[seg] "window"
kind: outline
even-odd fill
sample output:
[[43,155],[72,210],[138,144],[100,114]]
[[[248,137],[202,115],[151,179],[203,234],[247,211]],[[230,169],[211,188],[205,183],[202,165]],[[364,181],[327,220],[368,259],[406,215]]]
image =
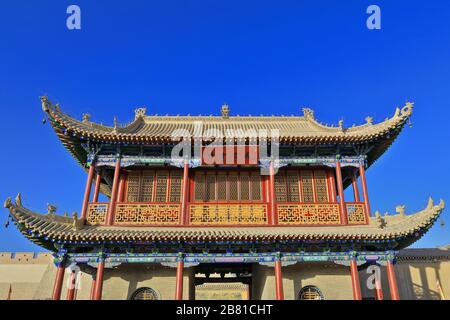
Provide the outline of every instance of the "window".
[[159,300],[159,296],[154,289],[146,287],[145,287],[137,289],[132,295],[131,294],[130,300]]
[[299,300],[324,300],[324,297],[322,293],[318,287],[314,286],[306,286],[302,288],[299,293]]
[[138,170],[136,171],[132,171],[128,173],[127,182],[127,192],[126,201],[129,202],[180,202],[182,185],[182,170],[166,170],[162,171],[150,170]]
[[220,171],[208,171],[204,172],[200,171],[195,173],[194,180],[194,191],[193,200],[199,202],[217,202],[238,201],[242,202],[251,201],[262,201],[261,178],[258,172],[251,172],[247,171],[237,172],[232,171],[228,172]]
[[329,202],[327,174],[326,170],[316,170],[310,169],[308,170],[290,170],[280,171],[275,177],[275,186],[276,202],[300,202],[302,203]]

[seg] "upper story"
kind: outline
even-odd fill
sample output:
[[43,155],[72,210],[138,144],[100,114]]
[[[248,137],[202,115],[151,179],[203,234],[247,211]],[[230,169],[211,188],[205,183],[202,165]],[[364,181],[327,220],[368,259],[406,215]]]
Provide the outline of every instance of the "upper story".
[[[150,226],[267,226],[363,225],[369,223],[370,207],[364,171],[391,146],[411,115],[413,105],[408,103],[383,122],[375,124],[369,116],[363,125],[344,127],[342,120],[337,126],[329,126],[319,123],[311,109],[303,108],[303,116],[232,116],[227,105],[222,105],[221,116],[147,116],[144,108],[135,110],[135,119],[127,126],[119,126],[115,118],[113,128],[92,122],[86,113],[80,121],[63,113],[58,104],[52,104],[47,97],[41,97],[42,107],[61,142],[88,172],[88,186],[95,180],[93,196],[85,198],[81,215],[87,225]],[[344,189],[351,185],[353,189],[353,198],[344,200]],[[108,202],[97,202],[100,191],[111,198]]]
[[[437,219],[444,208],[444,201],[436,205],[430,197],[425,209],[414,214],[405,214],[405,206],[396,207],[397,215],[372,213],[365,171],[387,150],[407,123],[412,113],[412,103],[396,109],[392,117],[376,124],[368,117],[365,124],[346,128],[341,121],[338,126],[329,126],[318,123],[311,109],[303,109],[303,116],[277,117],[230,116],[228,106],[223,106],[221,116],[147,116],[144,109],[137,109],[134,121],[123,127],[115,122],[113,127],[96,124],[85,114],[80,122],[62,112],[59,106],[42,97],[42,106],[52,127],[65,147],[88,173],[81,213],[73,213],[72,217],[57,215],[55,206],[49,205],[47,214],[36,213],[24,207],[19,193],[14,203],[10,197],[3,203],[9,212],[9,217],[23,234],[32,241],[51,250],[69,246],[76,251],[94,250],[98,246],[112,246],[119,251],[131,247],[146,253],[147,247],[171,243],[174,247],[158,247],[169,251],[184,243],[189,250],[202,252],[205,245],[217,246],[225,252],[232,243],[251,253],[257,247],[261,250],[288,250],[292,244],[320,245],[342,251],[344,244],[358,250],[392,250],[406,247],[424,235]],[[107,196],[105,202],[99,202],[101,192]]]

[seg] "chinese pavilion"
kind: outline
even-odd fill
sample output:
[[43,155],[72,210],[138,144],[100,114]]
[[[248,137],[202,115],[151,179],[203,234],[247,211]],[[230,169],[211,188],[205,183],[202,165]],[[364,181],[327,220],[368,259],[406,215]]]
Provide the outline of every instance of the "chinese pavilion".
[[[92,122],[88,113],[79,121],[62,112],[58,104],[53,104],[45,96],[41,98],[43,111],[60,141],[88,174],[80,215],[57,215],[55,206],[49,204],[47,214],[35,213],[24,207],[19,193],[14,202],[6,199],[9,216],[23,235],[33,242],[53,252],[57,269],[52,299],[60,299],[63,286],[65,268],[77,266],[92,276],[91,300],[101,300],[109,289],[104,286],[105,275],[124,265],[150,265],[169,269],[169,279],[160,286],[173,283],[172,299],[208,297],[208,291],[231,290],[253,283],[252,289],[238,296],[251,299],[269,297],[284,299],[285,269],[295,265],[311,265],[328,261],[348,270],[353,298],[359,300],[363,298],[358,270],[371,265],[384,265],[391,299],[400,299],[394,268],[397,253],[423,236],[439,216],[444,207],[443,200],[436,206],[430,198],[425,209],[415,214],[405,214],[404,206],[398,206],[396,215],[372,213],[365,171],[390,147],[410,118],[414,106],[409,102],[380,124],[368,117],[363,125],[344,127],[342,120],[337,126],[324,125],[317,121],[312,110],[304,107],[302,116],[231,116],[227,105],[222,106],[222,114],[218,116],[148,116],[144,108],[136,109],[134,121],[125,126],[118,126],[116,118],[112,127]],[[299,291],[300,298],[320,298],[320,292],[309,286]],[[134,298],[156,298],[155,291],[135,291]],[[274,281],[272,286],[257,277],[265,276],[262,267],[269,269]],[[77,286],[67,286],[67,300],[75,299]],[[375,298],[382,299],[383,293],[379,285],[374,291]],[[206,290],[195,296],[195,284]],[[237,276],[228,281],[224,274],[233,273]],[[99,202],[100,193],[106,196],[107,202]],[[134,272],[137,278],[140,269],[129,269],[128,273]],[[219,278],[211,277],[215,273],[221,274]]]

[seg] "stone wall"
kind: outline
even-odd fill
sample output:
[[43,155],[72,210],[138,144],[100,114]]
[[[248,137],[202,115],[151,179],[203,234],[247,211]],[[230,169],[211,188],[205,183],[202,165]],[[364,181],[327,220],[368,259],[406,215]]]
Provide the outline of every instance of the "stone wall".
[[[284,296],[286,300],[292,300],[297,299],[301,288],[309,285],[313,285],[319,288],[322,292],[325,299],[336,300],[352,299],[352,293],[351,280],[348,269],[343,266],[333,264],[315,263],[309,264],[298,264],[282,267]],[[274,267],[255,265],[253,269],[253,298],[257,300],[270,300],[275,299],[275,282]]]
[[[48,253],[40,253],[36,255],[32,253],[0,253],[0,300],[7,299],[11,287],[11,300],[40,300],[51,299],[56,272],[52,255]],[[155,290],[160,299],[168,300],[174,298],[176,269],[157,265],[149,265],[138,264],[134,265],[122,265],[112,269],[104,269],[103,300],[127,300],[137,288],[149,287]],[[78,272],[76,300],[88,300],[91,294],[92,282],[91,270]],[[192,268],[186,268],[184,272],[183,287],[183,299],[193,298],[193,272]],[[67,268],[62,289],[61,299],[65,300],[70,277],[70,273]]]

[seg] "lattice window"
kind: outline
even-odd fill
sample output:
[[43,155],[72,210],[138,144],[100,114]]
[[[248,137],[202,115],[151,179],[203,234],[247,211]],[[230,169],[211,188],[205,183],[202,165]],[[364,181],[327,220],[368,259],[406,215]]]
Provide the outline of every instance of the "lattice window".
[[288,201],[291,202],[300,202],[299,187],[299,179],[298,172],[294,171],[288,171],[287,174],[287,179],[288,197]]
[[255,174],[251,176],[251,186],[252,200],[257,201],[261,200],[261,180],[260,176]]
[[206,200],[205,193],[205,175],[200,173],[197,173],[195,176],[194,181],[195,185],[194,196],[195,201],[203,201],[205,198]]
[[204,202],[215,201],[219,202],[236,201],[261,201],[262,199],[261,179],[259,173],[245,171],[241,172],[213,171],[208,171],[204,172],[196,172],[194,180],[194,192],[193,201]]
[[219,173],[217,176],[217,200],[220,201],[226,201],[227,199],[227,178],[226,174],[222,173],[223,174]]
[[299,293],[299,300],[324,300],[324,297],[322,293],[318,287],[314,286],[306,286],[302,288]]
[[278,174],[277,176],[276,174],[274,178],[275,182],[275,187],[276,201],[279,202],[286,202],[287,200],[286,175],[282,174]]
[[168,176],[168,172],[164,171],[157,172],[156,190],[155,201],[156,202],[166,202],[167,200],[167,192]]
[[238,180],[238,175],[236,174],[232,174],[228,176],[229,182],[229,200],[232,201],[238,201],[239,199]]
[[182,173],[179,171],[173,171],[171,172],[170,191],[170,202],[179,202],[181,201],[182,187]]
[[141,191],[140,202],[152,202],[153,197],[154,179],[155,172],[153,171],[144,171],[142,175],[142,182]]
[[139,288],[131,295],[130,300],[158,300],[160,299],[158,295],[154,289],[150,288]]
[[317,197],[317,202],[328,202],[329,200],[328,196],[327,177],[326,172],[322,170],[316,170],[318,171],[314,171],[315,183],[315,189]]
[[240,200],[245,201],[251,200],[250,199],[250,178],[248,173],[242,173],[240,177]]
[[141,202],[147,203],[150,202],[181,202],[182,184],[182,172],[179,170],[162,171],[148,170],[135,170],[128,173],[127,182],[127,189],[126,202],[132,203]]
[[313,178],[313,174],[312,171],[308,170],[305,170],[301,171],[302,194],[303,197],[302,202],[309,203],[315,202],[314,201]]
[[216,179],[215,175],[211,174],[207,174],[206,177],[206,183],[205,200],[211,201],[215,201],[216,199]]
[[140,172],[132,172],[128,174],[128,185],[127,198],[127,202],[139,202],[140,200],[139,196],[140,190]]

